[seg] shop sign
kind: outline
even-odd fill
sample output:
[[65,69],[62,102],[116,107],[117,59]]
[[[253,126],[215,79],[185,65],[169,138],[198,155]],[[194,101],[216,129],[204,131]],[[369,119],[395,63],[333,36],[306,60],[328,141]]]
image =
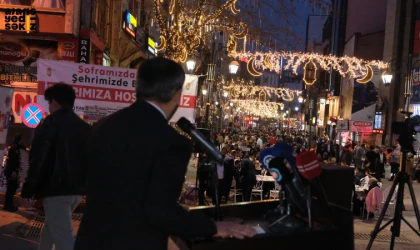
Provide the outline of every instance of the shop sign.
[[413,37],[414,37],[413,46],[413,54],[420,54],[420,20],[418,21],[416,21],[415,28],[415,33]]
[[57,52],[57,60],[76,62],[77,62],[78,58],[78,40],[74,38],[75,39],[69,38],[71,39],[61,39],[58,41]]
[[22,112],[21,112],[25,106],[31,103],[36,103],[37,101],[37,95],[36,91],[32,92],[17,92],[15,91],[13,95],[13,99],[12,104],[13,102],[12,109],[15,120],[15,123],[22,123],[21,116]]
[[27,31],[25,32],[29,33],[32,31],[36,31],[37,29],[36,18],[36,9],[32,8],[32,9],[27,8],[23,9],[19,8],[14,8],[12,9],[6,9],[5,12],[4,22],[5,24],[5,30],[22,31]]
[[97,65],[103,65],[103,52],[97,49],[95,51],[95,57],[94,64]]
[[338,120],[337,123],[337,131],[348,131],[349,129],[349,125],[348,127],[349,121],[347,120]]
[[79,47],[78,52],[79,50],[78,57],[78,62],[81,63],[89,64],[90,60],[90,39],[88,38],[79,38]]
[[149,37],[148,38],[148,49],[147,49],[149,53],[151,53],[153,55],[157,56],[157,52],[156,47],[155,49],[156,44],[153,38]]
[[32,66],[24,66],[12,64],[1,64],[0,62],[0,84],[8,84],[12,82],[36,82],[37,80],[36,76],[37,72],[37,68]]
[[128,12],[123,16],[123,30],[132,37],[135,38],[136,36],[137,21],[135,17]]
[[29,58],[31,54],[29,48],[25,46],[18,43],[10,42],[1,42],[0,40],[0,62],[7,63],[11,63],[20,62],[24,61]]
[[351,124],[350,129],[351,132],[366,133],[372,133],[373,129],[373,123],[369,121],[351,121],[350,124]]

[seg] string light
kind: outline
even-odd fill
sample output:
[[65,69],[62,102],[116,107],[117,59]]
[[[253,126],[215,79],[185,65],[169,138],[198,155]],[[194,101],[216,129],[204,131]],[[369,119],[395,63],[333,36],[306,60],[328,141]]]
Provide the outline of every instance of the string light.
[[233,99],[229,101],[232,103],[241,110],[247,113],[254,114],[252,115],[267,118],[273,118],[277,116],[277,112],[280,105],[280,103],[263,101],[253,100],[243,100]]
[[296,97],[298,98],[302,93],[302,91],[296,90],[292,90],[288,88],[278,88],[262,86],[253,86],[253,81],[249,81],[247,85],[244,80],[240,79],[227,81],[222,77],[218,79],[220,84],[222,84],[224,91],[229,93],[230,96],[235,99],[245,98],[248,99],[254,99],[256,96],[259,101],[267,101],[268,98],[275,96],[283,100],[283,101],[290,102]]
[[354,57],[342,56],[344,57],[338,57],[331,55],[322,55],[314,53],[298,53],[282,51],[283,52],[271,52],[267,53],[259,52],[254,53],[244,52],[230,51],[231,56],[247,62],[252,61],[252,65],[248,66],[254,71],[256,71],[253,66],[261,70],[272,70],[281,75],[282,68],[281,61],[282,57],[286,63],[284,69],[291,70],[296,74],[299,67],[311,60],[325,70],[330,70],[331,68],[339,72],[343,77],[347,76],[351,78],[357,78],[366,75],[367,71],[367,67],[365,65],[376,67],[379,69],[386,69],[388,65],[384,62],[378,60],[370,61],[365,60]]
[[193,55],[195,51],[203,47],[207,38],[214,33],[223,31],[230,34],[234,37],[240,39],[246,37],[248,29],[245,23],[237,23],[230,17],[229,13],[236,14],[240,12],[235,6],[237,0],[229,0],[219,7],[211,6],[204,0],[199,0],[197,5],[188,1],[189,8],[187,8],[182,0],[171,0],[167,11],[165,7],[167,1],[158,0],[154,0],[154,12],[160,32],[160,44],[155,48],[159,51],[163,51],[164,56],[180,63],[184,63],[187,59],[189,55]]

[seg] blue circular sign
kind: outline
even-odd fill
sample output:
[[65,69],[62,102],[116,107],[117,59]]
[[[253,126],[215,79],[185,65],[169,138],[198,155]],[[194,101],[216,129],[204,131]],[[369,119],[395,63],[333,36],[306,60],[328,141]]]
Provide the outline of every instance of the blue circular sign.
[[39,104],[35,103],[30,103],[24,106],[21,112],[21,118],[23,123],[28,127],[32,128],[36,128],[44,116],[45,113],[43,109]]

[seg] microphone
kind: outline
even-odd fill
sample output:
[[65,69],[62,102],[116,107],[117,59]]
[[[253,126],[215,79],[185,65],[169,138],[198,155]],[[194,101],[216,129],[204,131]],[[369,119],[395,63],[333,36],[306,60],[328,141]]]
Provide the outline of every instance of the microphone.
[[192,125],[190,121],[183,117],[182,117],[177,121],[177,126],[183,131],[189,135],[201,148],[204,152],[208,156],[214,160],[219,163],[223,163],[223,156],[219,150],[210,142],[209,142],[203,134],[196,130],[194,126]]
[[270,173],[277,182],[284,187],[287,193],[288,198],[293,205],[298,209],[301,214],[307,215],[307,208],[306,204],[307,198],[306,190],[302,183],[295,177],[293,172],[286,160],[282,157],[275,157],[270,160],[269,165]]

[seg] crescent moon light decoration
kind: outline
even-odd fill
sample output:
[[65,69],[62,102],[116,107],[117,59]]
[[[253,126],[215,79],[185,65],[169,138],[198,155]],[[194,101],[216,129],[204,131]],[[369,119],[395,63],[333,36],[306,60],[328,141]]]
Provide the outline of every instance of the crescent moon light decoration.
[[371,66],[367,64],[365,66],[367,71],[366,75],[363,78],[355,80],[359,83],[364,84],[365,84],[369,82],[373,77],[373,70]]
[[232,2],[230,7],[232,12],[232,13],[236,15],[237,14],[241,11],[237,9],[236,10],[235,4],[236,6],[236,0],[235,0],[233,1]]
[[241,28],[243,30],[238,33],[231,34],[234,36],[234,37],[240,39],[245,38],[248,33],[248,28],[245,23],[241,22],[240,21],[239,25]]
[[161,35],[160,37],[161,43],[157,46],[154,48],[158,51],[160,51],[166,48],[166,39],[165,37]]
[[249,73],[253,76],[258,77],[262,75],[262,73],[257,71],[254,67],[254,65],[255,57],[253,57],[248,61],[247,65],[247,69]]

